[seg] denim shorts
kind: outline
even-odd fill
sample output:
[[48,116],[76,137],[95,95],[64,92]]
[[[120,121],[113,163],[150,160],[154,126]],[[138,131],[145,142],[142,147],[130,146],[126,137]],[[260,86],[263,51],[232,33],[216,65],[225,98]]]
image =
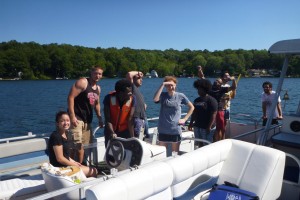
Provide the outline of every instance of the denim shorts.
[[212,129],[211,129],[210,133],[207,134],[206,129],[204,129],[197,127],[194,126],[194,130],[195,138],[200,139],[208,140],[209,142],[213,142],[213,136],[215,131],[215,127]]
[[135,137],[140,137],[138,136],[142,133],[144,133],[145,125],[145,120],[143,119],[137,118],[133,118],[134,122],[134,133]]

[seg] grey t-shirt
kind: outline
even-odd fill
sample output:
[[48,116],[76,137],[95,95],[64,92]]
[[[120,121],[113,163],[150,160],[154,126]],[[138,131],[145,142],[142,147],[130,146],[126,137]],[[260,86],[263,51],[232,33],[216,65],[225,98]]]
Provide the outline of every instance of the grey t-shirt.
[[140,89],[133,84],[132,88],[133,90],[133,94],[135,95],[136,99],[136,104],[135,111],[133,117],[139,118],[141,119],[145,119],[146,117],[145,108],[145,104],[143,96],[139,90]]
[[190,102],[186,96],[182,93],[176,92],[173,96],[169,96],[168,92],[162,92],[160,97],[160,101],[161,105],[158,124],[158,133],[168,134],[173,135],[180,135],[181,133],[181,128],[178,123],[180,118],[181,118],[181,107],[182,105],[186,105]]

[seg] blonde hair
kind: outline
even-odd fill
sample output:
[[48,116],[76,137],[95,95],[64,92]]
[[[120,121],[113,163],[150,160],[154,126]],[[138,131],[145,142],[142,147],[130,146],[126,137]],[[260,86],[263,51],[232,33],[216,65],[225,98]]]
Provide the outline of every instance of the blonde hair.
[[175,83],[176,84],[177,84],[177,80],[176,77],[172,76],[165,76],[164,82],[168,82],[171,81]]

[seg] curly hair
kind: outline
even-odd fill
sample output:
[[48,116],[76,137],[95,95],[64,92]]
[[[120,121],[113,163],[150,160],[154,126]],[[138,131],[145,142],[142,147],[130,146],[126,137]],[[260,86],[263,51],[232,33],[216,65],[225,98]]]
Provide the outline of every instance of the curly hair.
[[193,85],[195,89],[196,88],[198,91],[200,87],[201,88],[207,93],[211,90],[212,86],[211,82],[207,79],[199,79],[195,81],[194,81]]
[[269,85],[270,88],[272,88],[272,83],[268,81],[267,81],[263,83],[262,85],[263,89],[266,85]]

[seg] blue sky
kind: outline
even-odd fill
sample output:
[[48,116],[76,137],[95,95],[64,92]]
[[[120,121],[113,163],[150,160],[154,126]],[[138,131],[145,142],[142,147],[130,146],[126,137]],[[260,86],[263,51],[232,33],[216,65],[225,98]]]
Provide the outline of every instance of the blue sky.
[[52,43],[77,45],[94,48],[98,47],[105,48],[114,47],[118,48],[128,47],[134,49],[164,50],[172,48],[178,50],[188,49],[193,50],[202,50],[206,49],[210,51],[229,49],[267,49],[274,43],[280,40],[300,38],[300,0],[147,0],[26,0],[0,0],[0,42],[15,40],[19,42],[28,42],[33,41],[40,44],[48,44]]

